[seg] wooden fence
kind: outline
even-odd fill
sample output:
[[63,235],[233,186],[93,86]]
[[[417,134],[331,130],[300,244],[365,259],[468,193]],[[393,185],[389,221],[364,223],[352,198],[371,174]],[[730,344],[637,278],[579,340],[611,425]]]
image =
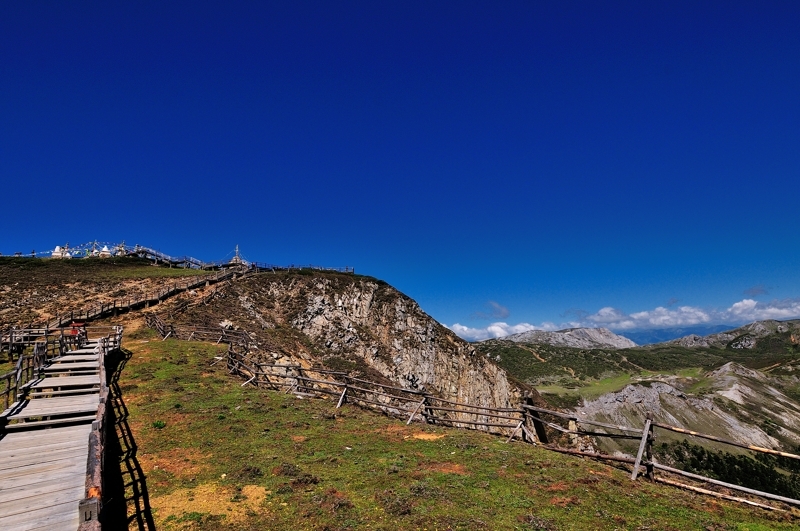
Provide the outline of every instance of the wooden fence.
[[162,318],[155,314],[146,314],[145,321],[149,327],[155,329],[164,339],[171,337],[182,340],[208,341],[218,343],[232,343],[245,346],[250,342],[250,336],[246,332],[239,330],[235,330],[219,327],[177,327],[167,324]]
[[290,271],[305,270],[324,271],[346,273],[354,273],[354,267],[344,266],[346,267],[328,267],[310,264],[308,265],[297,265],[293,264],[289,265],[280,265],[258,262],[249,262],[250,267],[251,267],[258,271],[271,271],[275,272],[280,271]]
[[[110,428],[107,421],[109,412],[108,407],[109,389],[105,365],[105,361],[108,354],[121,347],[123,328],[116,326],[111,333],[99,339],[100,363],[99,362],[100,378],[99,404],[95,419],[92,423],[92,429],[89,436],[89,446],[87,460],[85,491],[85,497],[79,504],[79,514],[101,514],[104,485],[104,455],[108,429]],[[79,531],[93,531],[102,529],[99,520],[95,518],[87,520],[83,518],[79,527]]]
[[75,321],[89,321],[116,315],[127,311],[145,308],[158,303],[177,294],[193,289],[234,278],[238,275],[242,275],[246,271],[240,268],[234,268],[218,271],[209,275],[200,276],[173,283],[156,291],[148,293],[138,298],[116,299],[110,302],[100,304],[80,311],[58,316],[48,324],[49,328],[57,328],[68,325]]
[[3,386],[0,392],[5,410],[16,400],[21,388],[27,383],[39,376],[44,367],[54,358],[62,355],[74,348],[79,348],[86,342],[89,331],[96,335],[104,335],[105,350],[113,350],[120,347],[122,328],[117,326],[97,327],[82,327],[72,330],[56,329],[47,331],[45,335],[35,336],[39,329],[30,330],[24,329],[19,329],[20,337],[36,338],[29,341],[15,343],[22,349],[13,370],[0,375],[0,380]]
[[[337,408],[348,402],[364,407],[380,410],[387,414],[404,419],[408,425],[416,419],[429,423],[469,429],[479,429],[508,437],[507,442],[518,436],[522,441],[542,446],[553,451],[603,460],[625,463],[633,466],[631,479],[636,480],[642,470],[648,479],[705,494],[771,510],[780,510],[772,506],[678,482],[654,474],[658,470],[799,507],[800,500],[748,488],[666,466],[655,461],[652,451],[656,428],[709,440],[757,452],[799,460],[799,455],[743,444],[653,421],[650,413],[642,428],[609,424],[581,418],[573,414],[537,407],[529,396],[519,408],[499,408],[480,406],[447,400],[431,394],[422,389],[407,389],[354,377],[346,372],[330,370],[322,367],[260,362],[248,354],[249,334],[240,330],[236,335],[223,329],[179,328],[167,324],[155,315],[147,323],[165,337],[201,339],[200,330],[212,341],[228,343],[227,355],[213,362],[226,361],[229,372],[245,379],[241,386],[251,385],[309,396],[328,395],[337,401]],[[636,458],[584,451],[557,445],[550,441],[556,434],[564,434],[574,441],[581,436],[639,441]],[[548,417],[568,422],[565,428]]]
[[[54,334],[38,336],[35,341],[26,342],[23,346],[22,342],[15,343],[20,354],[15,365],[14,369],[0,376],[0,380],[4,383],[1,393],[5,410],[16,400],[21,388],[26,384],[38,376],[50,359],[61,355],[73,346],[79,347],[86,338],[86,330],[80,330],[74,335]],[[20,330],[20,337],[29,337],[26,330]]]
[[[652,447],[656,437],[655,429],[657,428],[680,434],[691,436],[759,453],[800,460],[800,455],[740,443],[659,422],[654,421],[652,413],[648,413],[643,428],[612,425],[580,418],[574,415],[526,405],[524,407],[545,417],[549,416],[570,422],[567,428],[550,421],[544,421],[546,425],[557,432],[563,433],[572,437],[587,436],[602,438],[638,440],[638,451],[634,459],[572,449],[550,447],[557,451],[601,459],[628,463],[633,465],[631,479],[636,480],[642,470],[648,479],[699,492],[749,504],[768,509],[775,509],[774,507],[739,498],[676,482],[666,478],[656,476],[655,471],[659,470],[733,490],[800,507],[800,500],[753,489],[688,472],[659,463],[654,459]],[[585,429],[580,426],[600,427],[608,431]]]
[[6,350],[12,358],[15,353],[20,353],[24,348],[37,342],[40,338],[48,336],[53,332],[77,322],[87,322],[111,316],[130,311],[149,307],[182,292],[236,278],[253,272],[242,267],[217,271],[211,274],[195,277],[172,283],[164,288],[145,294],[137,298],[115,299],[109,302],[98,304],[89,308],[58,315],[48,323],[40,324],[31,324],[23,328],[12,327],[0,336],[0,351]]

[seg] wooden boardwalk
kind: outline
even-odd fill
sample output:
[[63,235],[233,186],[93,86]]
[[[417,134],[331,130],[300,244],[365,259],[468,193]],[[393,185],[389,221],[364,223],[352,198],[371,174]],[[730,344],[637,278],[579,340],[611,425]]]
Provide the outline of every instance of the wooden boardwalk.
[[104,358],[111,345],[107,339],[85,342],[79,349],[66,352],[40,367],[37,375],[21,387],[16,401],[0,415],[0,420],[4,425],[0,442],[0,530],[58,530],[99,529],[98,513],[101,507],[101,470],[105,404],[108,392],[105,380]]

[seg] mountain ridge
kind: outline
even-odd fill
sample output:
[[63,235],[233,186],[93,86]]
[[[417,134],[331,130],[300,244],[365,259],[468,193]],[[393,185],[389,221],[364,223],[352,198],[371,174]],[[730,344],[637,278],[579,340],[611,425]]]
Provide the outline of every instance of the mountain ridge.
[[564,330],[552,331],[532,330],[503,337],[497,339],[519,343],[545,344],[575,348],[611,348],[620,349],[634,347],[638,345],[628,338],[614,333],[605,328],[569,328]]
[[757,321],[729,330],[704,336],[693,334],[662,343],[664,345],[675,345],[690,348],[706,347],[719,348],[752,349],[759,339],[763,339],[773,334],[790,334],[790,341],[795,344],[800,342],[800,319],[782,321],[774,320],[767,320]]

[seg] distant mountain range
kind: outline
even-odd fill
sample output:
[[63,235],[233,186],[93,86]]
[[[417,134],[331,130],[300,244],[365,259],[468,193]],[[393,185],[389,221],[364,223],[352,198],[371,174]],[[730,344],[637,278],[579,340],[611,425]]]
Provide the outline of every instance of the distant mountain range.
[[665,342],[692,335],[701,336],[709,335],[730,330],[734,327],[730,325],[705,325],[701,326],[681,327],[649,330],[627,331],[619,334],[630,339],[639,345],[645,345]]
[[789,334],[788,340],[790,344],[800,344],[800,320],[779,321],[771,320],[754,322],[732,330],[701,336],[695,334],[686,336],[666,342],[665,345],[677,345],[685,347],[707,347],[743,349],[751,349],[755,347],[759,340],[774,335]]
[[[570,329],[553,332],[534,331],[475,343],[476,349],[508,371],[511,376],[534,387],[553,405],[573,409],[582,417],[615,424],[641,425],[647,413],[653,413],[657,420],[740,442],[793,451],[800,439],[800,323],[800,319],[783,321],[769,320],[753,322],[733,329],[728,326],[672,329],[684,334],[680,338],[639,346],[631,346],[632,341],[605,329]],[[606,442],[600,448],[607,452],[635,453],[636,448],[619,441]],[[701,336],[694,332],[713,332]]]
[[625,337],[616,334],[605,328],[572,328],[553,332],[537,330],[524,332],[503,337],[502,340],[518,343],[547,344],[555,346],[560,346],[576,348],[611,348],[616,349],[629,348],[637,346],[635,342]]
[[767,320],[754,322],[732,329],[730,325],[717,325],[674,328],[642,331],[617,334],[605,328],[573,328],[556,331],[547,331],[535,330],[510,335],[498,339],[517,343],[544,344],[560,347],[567,347],[587,349],[598,348],[625,349],[640,346],[653,346],[664,344],[688,347],[711,347],[724,348],[732,341],[740,337],[744,338],[733,348],[750,348],[754,340],[773,333],[796,332],[800,341],[800,320],[790,321],[781,321]]

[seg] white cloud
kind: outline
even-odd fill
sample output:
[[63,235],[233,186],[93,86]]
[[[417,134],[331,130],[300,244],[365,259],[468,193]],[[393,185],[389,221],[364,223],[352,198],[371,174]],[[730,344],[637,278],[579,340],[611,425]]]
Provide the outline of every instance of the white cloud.
[[745,299],[736,303],[735,303],[728,309],[728,313],[732,315],[746,315],[750,314],[754,311],[758,304],[755,300],[749,299]]
[[456,323],[449,327],[454,332],[461,337],[471,341],[475,341],[492,338],[504,337],[508,335],[534,330],[541,330],[544,328],[526,323],[520,323],[513,326],[503,322],[495,322],[484,328],[472,328]]
[[745,299],[732,305],[726,312],[729,316],[737,318],[740,321],[753,321],[771,319],[790,319],[800,317],[800,299],[795,299],[777,300],[766,303],[762,303],[749,299]]
[[675,309],[670,309],[663,307],[658,307],[652,310],[634,313],[629,316],[635,324],[630,328],[662,328],[691,325],[703,324],[707,323],[711,320],[711,316],[705,311],[699,308],[688,306],[681,306]]
[[625,318],[625,314],[619,310],[612,307],[604,307],[594,314],[586,317],[587,320],[600,324],[612,323],[617,322]]
[[800,318],[800,298],[761,303],[751,299],[743,299],[724,309],[706,309],[690,306],[682,306],[675,308],[657,307],[653,309],[629,314],[612,307],[604,307],[593,314],[582,314],[579,320],[557,324],[552,322],[545,322],[538,326],[528,323],[510,325],[504,322],[495,322],[484,328],[471,328],[457,323],[449,327],[459,336],[468,340],[478,340],[503,337],[512,334],[533,330],[556,330],[579,327],[603,327],[618,331],[655,329],[710,324],[729,324],[733,327],[749,322],[770,319],[782,320],[796,318]]

